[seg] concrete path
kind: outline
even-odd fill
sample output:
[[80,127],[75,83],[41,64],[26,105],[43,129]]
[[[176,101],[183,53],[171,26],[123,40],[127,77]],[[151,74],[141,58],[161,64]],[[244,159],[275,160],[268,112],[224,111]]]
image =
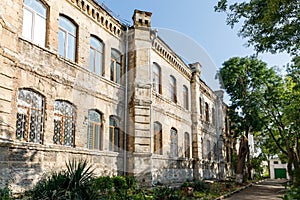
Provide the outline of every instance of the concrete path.
[[253,185],[225,199],[228,200],[282,200],[282,199],[284,192],[285,187],[282,185],[287,181],[285,180],[281,180],[275,179],[277,180],[266,180],[262,182]]

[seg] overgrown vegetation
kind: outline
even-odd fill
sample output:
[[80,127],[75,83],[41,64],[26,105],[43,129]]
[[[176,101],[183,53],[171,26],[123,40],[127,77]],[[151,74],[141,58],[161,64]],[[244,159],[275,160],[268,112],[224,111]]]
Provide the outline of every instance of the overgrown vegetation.
[[[238,106],[242,105],[245,109],[231,106],[231,110],[235,111],[239,114],[237,119],[231,118],[232,122],[239,125],[240,119],[249,119],[246,124],[259,138],[260,143],[263,153],[287,158],[287,167],[294,188],[300,188],[300,183],[292,179],[298,179],[293,174],[292,169],[300,170],[300,136],[299,132],[300,122],[299,102],[300,96],[300,59],[299,52],[300,48],[299,31],[300,29],[299,0],[280,0],[260,1],[262,0],[237,1],[219,0],[215,7],[215,11],[227,13],[227,24],[234,28],[237,24],[241,27],[238,34],[239,36],[248,40],[248,45],[254,47],[256,53],[256,57],[244,58],[232,58],[225,62],[222,69],[224,77],[222,76],[223,80],[229,80],[230,83],[224,88],[231,98],[230,100]],[[282,52],[286,52],[290,54],[291,62],[282,67],[286,68],[286,73],[279,73],[270,67],[266,68],[264,62],[257,60],[257,54],[266,52],[276,54]],[[242,86],[247,86],[244,91]],[[240,98],[244,96],[248,98]]]
[[[41,199],[46,200],[87,200],[91,199],[104,200],[168,200],[201,199],[214,199],[219,196],[234,190],[238,187],[233,181],[223,182],[206,182],[203,180],[188,181],[184,183],[178,188],[173,188],[166,185],[160,185],[153,188],[152,189],[139,187],[136,179],[131,176],[120,176],[108,177],[110,176],[95,177],[93,173],[93,168],[88,164],[86,160],[72,161],[66,163],[66,169],[43,176],[41,180],[30,190],[28,190],[16,199],[37,200]],[[6,188],[0,190],[0,200],[12,200],[10,189]]]
[[44,176],[37,184],[32,190],[26,192],[24,195],[30,199],[74,199],[78,200],[85,199],[96,199],[98,194],[96,190],[94,190],[94,184],[93,171],[88,164],[86,160],[82,160],[78,161],[74,160],[66,163],[67,170],[63,170],[59,172],[53,172],[48,176]]
[[10,198],[10,194],[11,192],[9,188],[7,187],[6,187],[2,189],[0,187],[0,199],[3,200],[9,200]]

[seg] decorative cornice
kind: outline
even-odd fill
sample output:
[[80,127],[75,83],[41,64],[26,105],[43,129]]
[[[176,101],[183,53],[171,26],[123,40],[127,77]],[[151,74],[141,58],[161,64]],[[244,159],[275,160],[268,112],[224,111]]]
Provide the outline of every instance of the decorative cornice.
[[204,95],[210,99],[211,100],[215,100],[216,98],[216,94],[212,91],[210,87],[208,87],[201,79],[200,81],[200,86],[199,84],[200,93]]
[[88,16],[94,21],[110,33],[115,36],[119,38],[122,37],[122,33],[124,29],[124,25],[123,25],[116,19],[108,13],[105,9],[100,6],[97,2],[89,0],[66,0],[69,2]]
[[180,58],[163,40],[158,37],[157,37],[153,43],[152,44],[152,48],[163,58],[172,66],[180,72],[189,79],[191,79],[192,75],[192,73],[190,67],[183,62]]

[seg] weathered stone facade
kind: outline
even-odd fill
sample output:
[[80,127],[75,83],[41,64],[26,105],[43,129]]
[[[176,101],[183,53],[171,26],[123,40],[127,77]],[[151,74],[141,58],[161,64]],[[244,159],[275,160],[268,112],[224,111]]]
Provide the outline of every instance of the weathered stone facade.
[[[94,165],[97,175],[110,175],[127,174],[135,175],[143,184],[170,183],[178,183],[195,178],[223,178],[228,174],[230,161],[228,151],[223,144],[224,136],[230,135],[227,126],[226,106],[223,102],[223,91],[214,92],[200,79],[201,67],[199,63],[187,65],[179,58],[151,28],[151,13],[135,10],[133,18],[133,26],[124,25],[112,16],[93,0],[25,0],[5,0],[1,3],[0,14],[0,177],[1,186],[9,184],[16,193],[33,186],[44,173],[64,168],[67,160],[84,158]],[[103,45],[101,67],[101,73],[91,70],[91,52],[90,37],[99,38]],[[30,7],[33,2],[45,9],[45,32],[43,36],[31,32],[31,39],[25,37],[29,24],[32,31],[41,26],[37,20],[40,14],[40,7]],[[71,52],[71,37],[75,38],[74,60],[60,54],[60,47],[66,52]],[[62,29],[60,24],[62,17],[75,26],[76,34],[72,35],[68,28]],[[60,102],[70,105],[75,112],[69,117],[69,110],[65,108],[67,114],[58,111],[57,107],[64,105]],[[95,124],[90,117],[90,111],[96,111],[101,119]],[[34,107],[34,94],[43,99],[38,103],[40,110]],[[38,45],[34,37],[44,37],[45,44]],[[155,83],[154,65],[159,67],[160,72]],[[114,61],[113,50],[120,53],[119,61]],[[32,95],[21,100],[22,93]],[[32,16],[33,23],[27,23],[28,16]],[[60,44],[62,36],[69,39]],[[159,130],[153,126],[160,126]],[[113,119],[119,122],[114,123]]]

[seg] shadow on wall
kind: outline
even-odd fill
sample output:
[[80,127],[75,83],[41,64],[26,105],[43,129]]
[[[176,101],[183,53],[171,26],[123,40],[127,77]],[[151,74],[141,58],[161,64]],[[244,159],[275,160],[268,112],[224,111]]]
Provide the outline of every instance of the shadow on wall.
[[0,166],[1,175],[0,179],[1,183],[1,187],[7,186],[15,193],[20,193],[27,189],[31,188],[35,184],[38,179],[38,176],[42,173],[40,161],[37,155],[39,150],[31,150],[24,146],[15,146],[12,142],[0,141],[1,156],[0,157]]
[[164,163],[166,162],[164,162],[158,167],[156,167],[152,173],[153,173],[153,184],[156,185],[163,184],[172,185],[176,185],[181,184],[188,180],[192,180],[194,178],[193,175],[193,163],[191,159],[188,159],[180,157],[178,158],[168,158],[166,166]]

